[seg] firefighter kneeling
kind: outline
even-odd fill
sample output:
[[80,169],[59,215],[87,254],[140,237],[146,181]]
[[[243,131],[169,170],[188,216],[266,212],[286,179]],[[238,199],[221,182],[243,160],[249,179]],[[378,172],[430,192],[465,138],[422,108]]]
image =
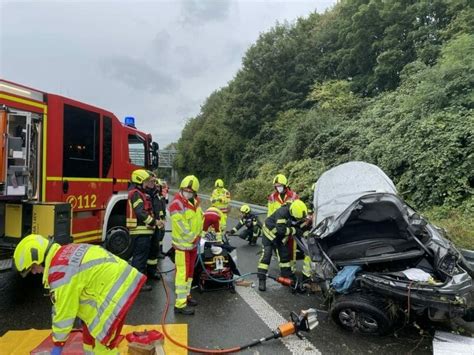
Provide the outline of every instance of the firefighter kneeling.
[[87,244],[70,244],[62,246],[39,235],[32,234],[22,239],[15,249],[14,256],[15,267],[24,277],[30,271],[34,274],[43,273],[43,283],[45,288],[50,289],[52,304],[52,336],[55,346],[50,354],[56,355],[60,354],[77,317],[83,321],[83,340],[85,353],[116,354],[118,350],[110,350],[116,347],[121,339],[120,334],[126,315],[146,280],[145,276],[132,267],[125,261],[115,256],[101,247]]
[[275,249],[278,257],[281,276],[294,279],[295,276],[291,269],[289,252],[287,247],[288,237],[292,235],[300,236],[304,233],[300,226],[304,222],[308,212],[306,205],[300,200],[296,200],[289,205],[287,204],[279,208],[270,216],[266,219],[263,228],[262,242],[263,246],[262,255],[258,265],[259,291],[266,291],[266,276],[272,256],[273,249]]

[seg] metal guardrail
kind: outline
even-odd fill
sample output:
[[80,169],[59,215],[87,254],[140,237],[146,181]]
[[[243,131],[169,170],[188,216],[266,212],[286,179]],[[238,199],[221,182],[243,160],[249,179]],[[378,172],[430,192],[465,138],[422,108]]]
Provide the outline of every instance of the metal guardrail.
[[[267,214],[268,208],[265,206],[257,205],[239,201],[233,200],[231,200],[230,205],[232,207],[236,207],[240,208],[242,205],[247,204],[255,214]],[[198,194],[201,199],[204,200],[210,200],[211,196],[210,195],[202,194]],[[169,191],[176,194],[177,190],[175,189],[170,189]]]
[[[232,207],[236,207],[240,208],[242,205],[247,204],[255,214],[266,214],[268,210],[268,208],[264,206],[259,205],[251,204],[244,202],[232,200],[231,201],[229,205]],[[199,194],[200,199],[205,199],[210,200],[211,196],[203,194]]]

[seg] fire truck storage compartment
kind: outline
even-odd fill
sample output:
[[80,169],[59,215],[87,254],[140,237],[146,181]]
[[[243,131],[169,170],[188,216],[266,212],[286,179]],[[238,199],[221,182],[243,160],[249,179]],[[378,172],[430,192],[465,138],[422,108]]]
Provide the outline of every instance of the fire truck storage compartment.
[[69,203],[55,202],[32,202],[26,204],[32,207],[31,220],[31,229],[32,233],[41,235],[47,237],[53,237],[60,244],[72,243],[71,228],[71,207]]
[[6,157],[4,160],[6,175],[1,177],[0,182],[0,194],[8,196],[24,196],[33,197],[36,193],[38,165],[37,156],[38,158],[38,142],[39,117],[33,120],[33,116],[39,116],[30,112],[22,112],[10,111],[7,116],[7,125],[5,134],[6,138],[6,147],[5,151]]
[[54,237],[57,242],[61,244],[72,242],[71,229],[71,208],[69,203],[51,202],[28,202],[26,203],[11,203],[1,204],[5,207],[0,209],[2,225],[0,229],[4,230],[5,237],[10,238],[20,238],[32,233],[39,234],[46,237]]

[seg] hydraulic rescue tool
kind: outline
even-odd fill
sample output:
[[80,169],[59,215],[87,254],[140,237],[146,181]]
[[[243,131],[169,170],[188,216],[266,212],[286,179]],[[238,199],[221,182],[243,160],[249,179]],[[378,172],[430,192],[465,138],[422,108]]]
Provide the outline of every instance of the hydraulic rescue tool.
[[[301,339],[303,338],[303,334],[300,332],[307,332],[315,328],[318,324],[318,317],[322,314],[324,318],[327,312],[322,312],[322,313],[315,309],[302,310],[299,315],[294,312],[291,313],[291,321],[283,324],[273,330],[271,335],[254,341],[245,345],[224,349],[216,350],[197,348],[183,344],[171,337],[166,328],[166,323],[165,323],[170,303],[170,294],[168,285],[164,277],[162,279],[166,295],[166,303],[165,310],[162,315],[161,324],[165,336],[173,343],[178,346],[193,352],[211,354],[231,353],[240,351],[257,345],[273,339],[283,338],[290,335],[295,334]],[[284,282],[288,283],[286,278]]]

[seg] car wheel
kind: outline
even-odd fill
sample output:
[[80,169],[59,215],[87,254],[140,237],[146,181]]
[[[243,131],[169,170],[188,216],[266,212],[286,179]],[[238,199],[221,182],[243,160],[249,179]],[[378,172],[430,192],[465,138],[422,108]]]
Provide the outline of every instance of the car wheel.
[[337,297],[330,310],[332,319],[340,326],[346,330],[368,335],[384,335],[392,330],[394,322],[390,317],[388,312],[386,303],[382,300],[372,296],[356,294],[346,295]]

